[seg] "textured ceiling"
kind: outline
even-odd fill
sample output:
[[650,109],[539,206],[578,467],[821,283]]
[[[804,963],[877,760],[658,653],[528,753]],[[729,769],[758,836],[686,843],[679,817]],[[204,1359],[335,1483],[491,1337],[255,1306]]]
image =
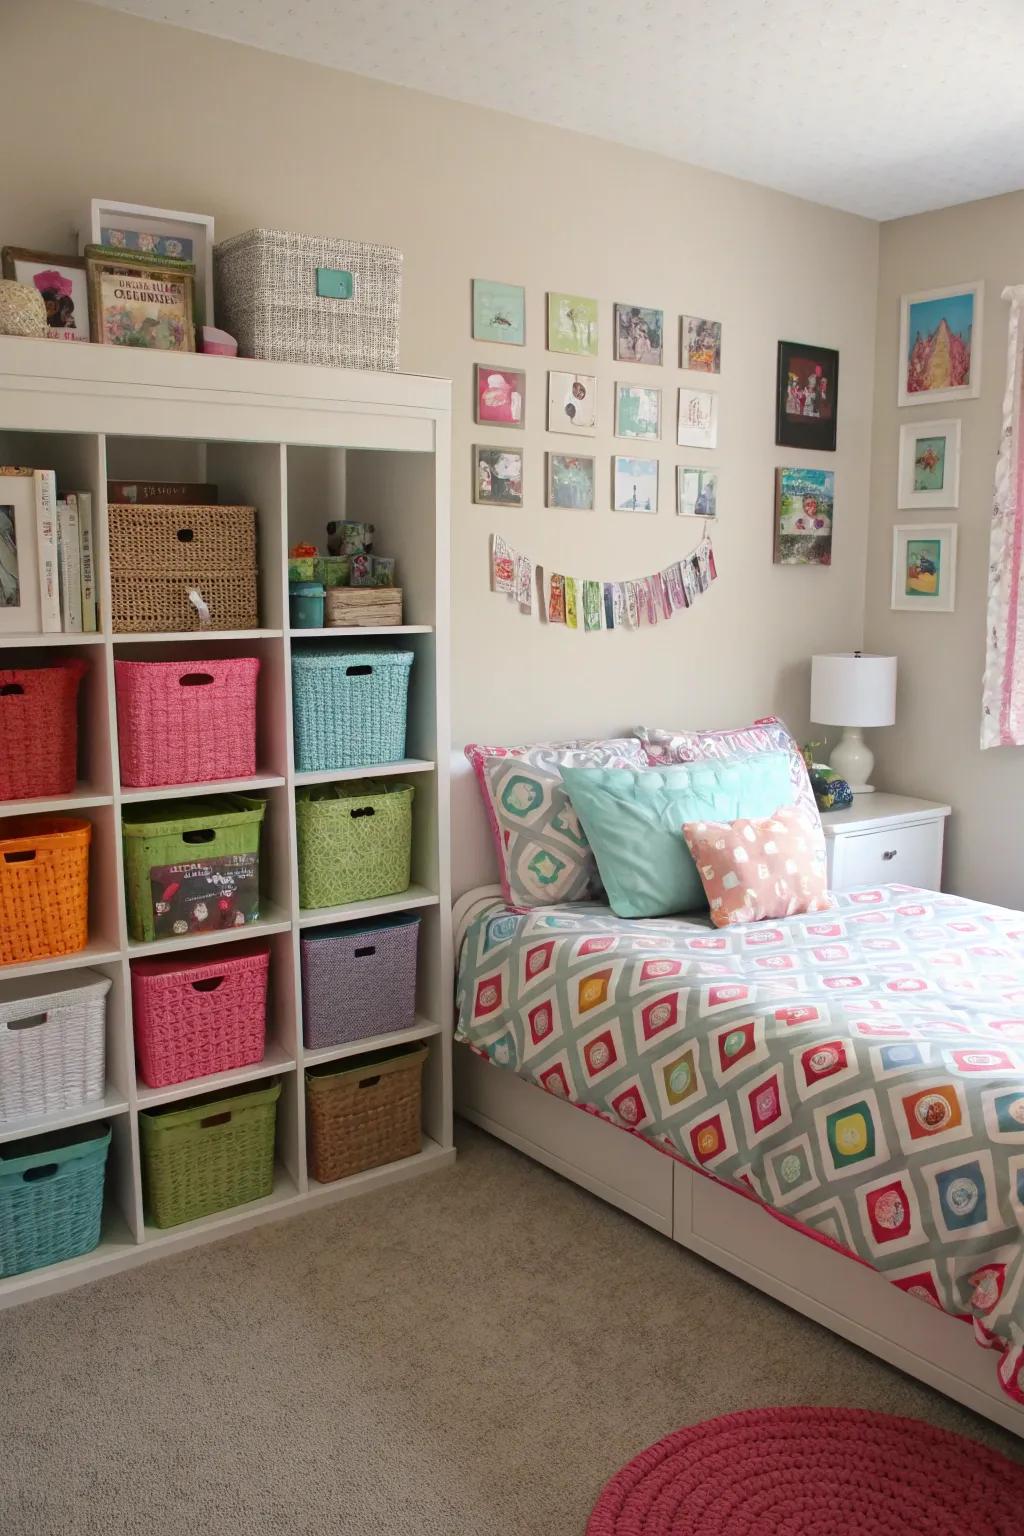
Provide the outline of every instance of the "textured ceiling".
[[1024,0],[101,0],[107,7],[658,152],[880,220],[1024,188]]

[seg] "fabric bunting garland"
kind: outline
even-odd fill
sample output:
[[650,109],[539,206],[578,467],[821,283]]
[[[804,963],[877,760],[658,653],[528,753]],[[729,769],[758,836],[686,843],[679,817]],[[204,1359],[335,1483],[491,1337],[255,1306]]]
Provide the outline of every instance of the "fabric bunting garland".
[[694,551],[655,574],[634,580],[600,581],[546,571],[496,533],[491,536],[491,590],[510,596],[525,614],[533,613],[534,575],[536,571],[540,596],[539,606],[541,621],[586,631],[609,630],[654,625],[693,605],[718,577],[714,553],[707,531]]

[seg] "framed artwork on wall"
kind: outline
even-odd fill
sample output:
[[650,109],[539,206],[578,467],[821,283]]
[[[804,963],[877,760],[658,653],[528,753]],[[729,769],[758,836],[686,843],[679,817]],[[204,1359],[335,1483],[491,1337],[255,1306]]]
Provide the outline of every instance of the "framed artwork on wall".
[[598,354],[598,301],[594,299],[566,293],[548,292],[547,345],[549,351],[594,356]]
[[680,329],[680,367],[687,370],[716,374],[721,373],[721,351],[722,327],[720,322],[693,316],[682,315]]
[[718,423],[718,396],[714,392],[680,388],[678,394],[678,416],[677,445],[701,448],[713,448],[717,445]]
[[899,440],[898,501],[899,509],[923,508],[954,508],[958,506],[959,486],[961,422],[957,419],[923,422],[910,421],[901,425]]
[[776,445],[833,452],[836,447],[839,353],[834,349],[780,340],[777,347]]
[[621,382],[616,384],[615,421],[615,435],[619,437],[658,440],[661,435],[661,390]]
[[525,405],[525,373],[520,370],[512,370],[485,364],[477,364],[475,368],[475,392],[476,410],[475,419],[478,424],[498,424],[519,428],[523,428]]
[[548,371],[548,401],[547,424],[549,431],[592,436],[596,434],[597,406],[597,376],[557,371]]
[[42,295],[45,304],[49,339],[54,339],[89,342],[90,338],[90,321],[86,264],[84,259],[4,246],[0,260],[0,271],[3,277],[34,288]]
[[474,500],[477,504],[523,507],[523,454],[521,450],[493,446],[475,445],[473,449],[474,477]]
[[594,508],[595,487],[595,459],[587,456],[548,453],[547,458],[547,506],[590,510]]
[[831,562],[835,491],[835,475],[833,471],[798,467],[778,467],[776,471],[776,486],[773,559],[776,564],[830,566]]
[[977,397],[980,392],[983,286],[982,281],[904,295],[901,300],[898,391],[898,406],[921,405]]
[[656,459],[636,458],[629,456],[615,456],[612,463],[613,477],[613,510],[627,512],[658,513],[658,463]]
[[614,306],[614,360],[661,366],[663,360],[664,315],[662,310],[617,303]]
[[525,345],[525,287],[477,278],[473,278],[472,297],[473,312],[472,331],[473,339],[521,346]]
[[79,249],[83,255],[88,244],[114,247],[124,252],[193,262],[195,266],[194,306],[196,325],[214,325],[213,272],[214,223],[213,216],[93,198],[79,222]]
[[898,525],[893,528],[893,556],[891,609],[901,611],[950,613],[954,612],[957,540],[957,524],[937,525]]
[[676,471],[677,487],[677,515],[717,518],[717,492],[718,470],[678,465]]

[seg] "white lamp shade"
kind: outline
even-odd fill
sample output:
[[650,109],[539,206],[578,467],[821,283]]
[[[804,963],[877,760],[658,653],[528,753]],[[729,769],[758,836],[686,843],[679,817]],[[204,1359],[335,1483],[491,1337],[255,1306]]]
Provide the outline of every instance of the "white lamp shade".
[[815,655],[812,659],[811,699],[811,721],[825,725],[859,727],[888,726],[895,722],[897,657],[847,653],[843,654]]

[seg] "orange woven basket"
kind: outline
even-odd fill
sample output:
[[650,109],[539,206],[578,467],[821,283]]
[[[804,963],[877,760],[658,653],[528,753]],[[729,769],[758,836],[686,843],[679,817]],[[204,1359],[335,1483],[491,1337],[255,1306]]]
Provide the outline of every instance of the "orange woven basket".
[[85,819],[50,816],[27,816],[0,820],[0,965],[14,964],[72,953],[85,947],[88,939],[88,867],[92,825]]

